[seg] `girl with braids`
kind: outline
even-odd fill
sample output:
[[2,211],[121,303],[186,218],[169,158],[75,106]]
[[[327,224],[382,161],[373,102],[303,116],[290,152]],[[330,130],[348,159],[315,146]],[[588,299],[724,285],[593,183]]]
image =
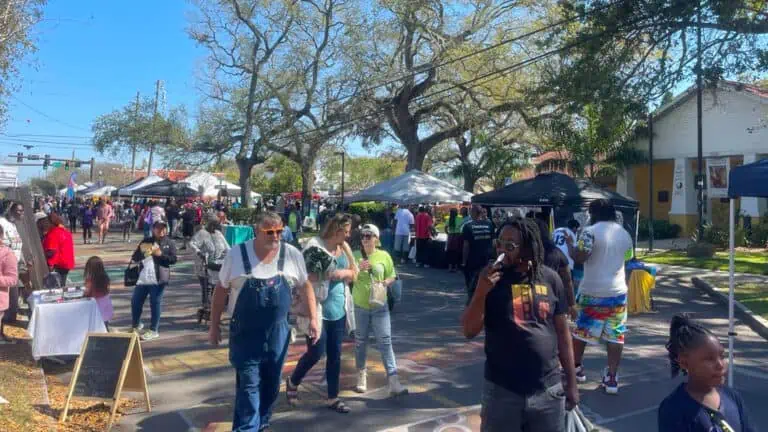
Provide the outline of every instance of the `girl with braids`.
[[666,346],[669,356],[673,379],[681,372],[687,376],[687,382],[682,384],[660,404],[658,416],[658,432],[757,432],[756,428],[749,422],[742,399],[736,390],[723,386],[727,370],[725,351],[718,339],[710,330],[682,315],[676,315],[671,321],[669,341]]
[[[517,432],[524,431],[559,432],[565,430],[565,410],[573,408],[579,401],[571,340],[566,313],[568,306],[563,294],[563,285],[558,275],[546,266],[543,244],[535,221],[516,218],[502,223],[496,242],[497,254],[503,254],[502,260],[485,268],[476,279],[474,294],[462,317],[462,326],[466,337],[472,339],[485,329],[485,349],[486,355],[484,388],[482,397],[481,432]],[[565,389],[560,373],[561,364],[565,373]]]

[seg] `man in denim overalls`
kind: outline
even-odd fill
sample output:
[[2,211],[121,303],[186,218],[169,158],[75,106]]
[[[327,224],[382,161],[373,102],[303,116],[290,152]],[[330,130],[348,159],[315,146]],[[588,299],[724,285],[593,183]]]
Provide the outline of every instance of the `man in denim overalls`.
[[290,332],[288,317],[294,290],[298,290],[301,299],[308,302],[311,320],[308,336],[316,343],[319,336],[315,296],[311,284],[308,280],[305,263],[301,252],[293,246],[280,242],[283,226],[280,216],[271,212],[263,212],[257,217],[254,240],[233,246],[223,262],[213,300],[209,340],[215,346],[221,341],[220,319],[229,293],[229,312],[231,316],[229,340],[230,362],[236,370],[236,391],[234,409],[233,431],[262,431],[268,428],[273,406],[279,393],[281,373],[287,350]]

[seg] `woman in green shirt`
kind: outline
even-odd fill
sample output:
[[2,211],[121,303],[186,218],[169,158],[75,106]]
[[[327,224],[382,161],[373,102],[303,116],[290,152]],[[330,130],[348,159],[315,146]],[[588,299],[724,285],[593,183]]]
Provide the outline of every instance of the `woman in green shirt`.
[[[298,387],[306,375],[323,355],[327,355],[326,372],[329,408],[339,413],[345,414],[350,412],[350,408],[338,398],[341,367],[342,342],[345,335],[345,329],[354,330],[353,310],[348,284],[356,279],[358,271],[352,251],[346,241],[350,237],[351,225],[350,215],[340,213],[327,221],[319,237],[312,238],[305,247],[304,252],[309,279],[315,287],[328,294],[320,303],[322,314],[322,331],[319,339],[315,345],[307,337],[307,351],[300,359],[292,375],[286,379],[286,394],[289,404],[294,405],[298,398]],[[324,271],[319,271],[307,257],[311,252],[318,252],[324,257],[332,258],[331,265]]]
[[455,207],[450,210],[448,221],[445,226],[445,231],[448,236],[446,252],[449,272],[456,272],[462,257],[462,243],[461,230],[463,222],[463,217],[458,215],[458,211]]
[[374,224],[365,224],[361,229],[362,249],[354,253],[360,270],[354,286],[353,295],[355,310],[356,329],[355,333],[356,363],[358,371],[358,380],[355,390],[359,393],[367,392],[367,381],[366,358],[369,333],[372,330],[377,340],[383,363],[387,374],[390,394],[394,396],[407,394],[409,390],[401,385],[398,378],[396,361],[391,342],[391,328],[389,308],[385,299],[383,306],[375,306],[370,304],[369,300],[373,281],[383,282],[387,287],[396,281],[396,277],[393,260],[387,252],[377,248],[380,235],[379,230]]

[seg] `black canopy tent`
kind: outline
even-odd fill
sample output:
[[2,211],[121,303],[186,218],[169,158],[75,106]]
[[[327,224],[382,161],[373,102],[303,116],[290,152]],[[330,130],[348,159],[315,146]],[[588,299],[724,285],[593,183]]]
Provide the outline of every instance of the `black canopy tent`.
[[734,168],[730,170],[728,185],[728,192],[730,205],[729,218],[729,315],[728,349],[729,357],[728,385],[733,387],[733,361],[734,339],[736,335],[734,331],[735,321],[734,317],[735,267],[735,199],[742,197],[759,197],[768,198],[768,158],[759,161]]
[[569,220],[573,218],[576,213],[583,212],[591,202],[600,199],[608,199],[622,215],[623,223],[626,229],[634,235],[636,243],[637,232],[638,202],[613,191],[602,188],[586,180],[578,179],[559,173],[543,173],[533,178],[516,182],[497,190],[473,196],[471,203],[487,207],[540,207],[552,210],[555,226],[565,226]]
[[166,179],[132,191],[132,196],[157,197],[192,197],[200,195],[198,191],[194,189],[187,184],[174,182],[170,180]]

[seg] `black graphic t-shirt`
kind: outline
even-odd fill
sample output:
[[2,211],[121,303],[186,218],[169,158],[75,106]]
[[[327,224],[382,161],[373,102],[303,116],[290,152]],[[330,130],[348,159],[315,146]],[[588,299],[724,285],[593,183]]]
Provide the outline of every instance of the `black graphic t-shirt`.
[[487,265],[491,257],[492,250],[493,226],[489,220],[474,220],[464,225],[462,230],[463,240],[469,242],[469,253],[467,265],[467,270],[476,270],[482,268]]
[[486,332],[485,347],[486,356],[485,377],[488,381],[521,395],[530,395],[551,385],[559,378],[559,367],[557,339],[553,317],[567,313],[567,304],[559,299],[563,298],[563,286],[559,276],[549,268],[541,266],[541,278],[532,285],[528,276],[514,271],[506,271],[502,277],[486,298],[484,323]]

